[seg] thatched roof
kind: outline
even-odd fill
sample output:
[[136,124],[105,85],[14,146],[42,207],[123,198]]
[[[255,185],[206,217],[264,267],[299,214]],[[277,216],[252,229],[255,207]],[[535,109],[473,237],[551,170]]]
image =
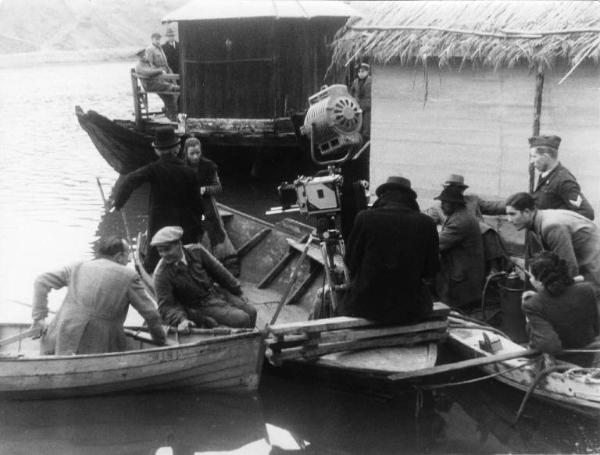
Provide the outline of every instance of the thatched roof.
[[357,57],[367,58],[373,62],[384,63],[395,61],[403,64],[420,62],[430,57],[438,57],[440,66],[449,64],[450,60],[458,58],[465,62],[497,68],[504,66],[510,67],[519,62],[526,62],[533,67],[550,67],[559,60],[568,62],[574,66],[586,59],[591,59],[597,64],[600,59],[600,2],[596,1],[406,1],[394,2],[379,2],[369,11],[364,12],[363,17],[350,19],[346,26],[338,34],[334,44],[334,62],[344,65]]

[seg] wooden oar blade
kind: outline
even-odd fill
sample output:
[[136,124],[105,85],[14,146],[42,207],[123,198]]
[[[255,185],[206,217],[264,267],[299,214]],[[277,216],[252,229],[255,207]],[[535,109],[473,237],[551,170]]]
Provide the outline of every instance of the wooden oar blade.
[[394,382],[431,376],[485,365],[521,357],[528,357],[539,354],[541,352],[532,348],[518,352],[514,352],[487,356],[470,359],[420,370],[398,373],[388,376],[388,380]]

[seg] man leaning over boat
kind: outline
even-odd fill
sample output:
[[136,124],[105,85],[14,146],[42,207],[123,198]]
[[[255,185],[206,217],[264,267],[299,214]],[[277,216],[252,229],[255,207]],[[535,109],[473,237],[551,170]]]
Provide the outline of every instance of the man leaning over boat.
[[184,332],[195,326],[208,326],[223,325],[240,328],[254,328],[257,315],[256,309],[249,304],[242,291],[240,282],[210,253],[200,244],[183,245],[181,241],[183,234],[182,228],[178,226],[168,226],[159,230],[151,240],[151,246],[156,247],[161,258],[154,273],[154,283],[160,313],[165,323]]
[[[146,321],[155,344],[165,344],[166,336],[161,325],[160,315],[147,295],[136,272],[124,266],[129,262],[129,245],[122,239],[112,236],[100,240],[98,250],[99,258],[90,261],[80,262],[38,276],[34,284],[34,293],[32,317],[33,321],[32,328],[40,330],[38,336],[43,334],[41,345],[42,354],[65,355],[126,351],[126,340],[123,326],[130,303]],[[56,316],[46,328],[45,320],[48,314],[48,295],[51,289],[58,289],[68,287],[67,294]]]

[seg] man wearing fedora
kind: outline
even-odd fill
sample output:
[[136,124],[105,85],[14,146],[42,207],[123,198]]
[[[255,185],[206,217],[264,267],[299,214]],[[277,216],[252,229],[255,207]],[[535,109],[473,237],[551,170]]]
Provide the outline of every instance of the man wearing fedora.
[[529,152],[530,162],[539,173],[539,177],[532,194],[535,200],[537,208],[541,210],[550,209],[562,209],[574,211],[594,221],[594,210],[581,192],[580,187],[572,173],[558,161],[558,149],[562,139],[554,134],[529,137],[530,148]]
[[436,288],[439,298],[447,304],[457,307],[471,305],[480,301],[484,282],[484,258],[483,245],[478,221],[475,216],[466,209],[465,199],[460,189],[455,186],[447,186],[435,199],[440,200],[443,212],[446,218],[439,236],[439,248],[441,260],[441,270],[436,281]]
[[175,33],[173,29],[169,27],[166,31],[165,35],[168,40],[162,45],[162,49],[166,58],[169,67],[174,73],[179,74],[179,43],[175,39]]
[[[162,227],[170,225],[183,226],[183,243],[193,243],[198,241],[202,233],[202,206],[196,173],[188,167],[177,157],[180,141],[171,127],[161,127],[156,129],[155,139],[152,144],[159,159],[137,170],[126,175],[121,183],[114,188],[114,207],[118,210],[122,208],[134,190],[145,183],[150,183],[149,209],[147,233],[149,240]],[[144,264],[148,271],[152,271],[158,261],[158,254],[155,249],[151,248]]]
[[438,244],[438,234],[434,222],[427,216],[421,213],[409,180],[399,176],[393,176],[375,190],[378,198],[371,208],[360,211],[357,216],[347,244],[345,260],[349,270],[351,282],[348,292],[336,310],[336,314],[361,317],[388,323],[411,324],[421,319],[432,311],[432,300],[427,285],[432,282],[439,269]]
[[[465,190],[470,187],[464,183],[464,176],[457,174],[450,174],[443,184],[443,188],[455,187],[463,194],[466,210],[477,219],[479,226],[484,248],[485,268],[485,274],[495,271],[507,269],[508,265],[508,255],[507,250],[498,232],[490,225],[484,221],[483,215],[506,215],[506,205],[504,200],[494,201],[484,200],[477,195],[473,194],[464,194]],[[436,205],[426,209],[425,213],[433,218],[436,224],[443,225],[446,219],[440,205]]]

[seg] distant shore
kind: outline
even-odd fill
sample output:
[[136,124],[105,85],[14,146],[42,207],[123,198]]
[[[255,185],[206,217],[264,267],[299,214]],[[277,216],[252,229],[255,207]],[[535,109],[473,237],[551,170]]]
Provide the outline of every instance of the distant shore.
[[140,48],[120,48],[116,49],[101,49],[70,51],[41,51],[6,54],[0,54],[0,68],[4,68],[28,66],[34,66],[46,64],[73,63],[110,61],[120,61],[135,60],[135,54]]

